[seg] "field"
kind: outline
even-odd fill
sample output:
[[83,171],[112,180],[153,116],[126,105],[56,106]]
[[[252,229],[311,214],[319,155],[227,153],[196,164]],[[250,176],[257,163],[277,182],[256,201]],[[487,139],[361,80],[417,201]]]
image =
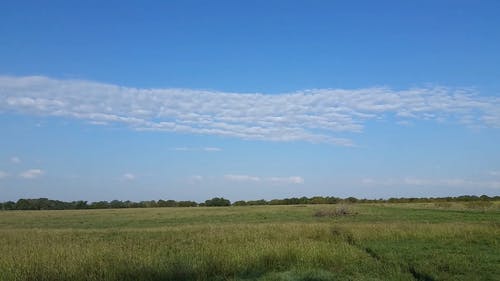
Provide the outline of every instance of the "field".
[[[46,211],[0,211],[0,281],[29,280],[46,281],[69,280],[291,280],[500,280],[500,206],[498,202],[490,206],[476,208],[465,203],[437,204],[380,204],[264,206],[126,209]],[[347,214],[338,215],[339,207],[348,210]]]

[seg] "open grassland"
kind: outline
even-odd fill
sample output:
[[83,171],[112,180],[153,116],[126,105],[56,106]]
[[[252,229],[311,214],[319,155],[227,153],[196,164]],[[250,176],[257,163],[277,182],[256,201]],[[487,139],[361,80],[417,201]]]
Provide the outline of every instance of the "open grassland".
[[214,207],[46,211],[0,211],[0,280],[114,280],[381,280],[500,280],[500,207],[498,203],[477,207],[460,203],[444,204],[362,204],[346,206],[351,214],[335,216],[337,205]]

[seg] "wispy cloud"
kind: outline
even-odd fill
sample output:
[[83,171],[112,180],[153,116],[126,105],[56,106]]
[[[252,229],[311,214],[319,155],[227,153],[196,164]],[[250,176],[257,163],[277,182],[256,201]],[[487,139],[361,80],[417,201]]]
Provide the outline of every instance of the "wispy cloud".
[[15,156],[14,156],[10,158],[11,163],[16,164],[17,164],[21,163],[21,159],[19,157]]
[[229,175],[224,175],[224,179],[229,181],[244,182],[259,182],[277,184],[300,184],[304,183],[304,179],[303,178],[298,176],[282,177],[261,177],[249,175],[233,174],[227,174]]
[[173,147],[175,148],[171,148],[171,150],[176,151],[190,151],[190,148],[186,147]]
[[488,174],[492,176],[500,176],[500,171],[489,171]]
[[217,147],[206,147],[202,148],[203,151],[210,152],[217,152],[222,151],[222,149]]
[[0,179],[3,179],[8,177],[10,175],[6,172],[2,171],[0,171]]
[[136,179],[137,178],[135,174],[131,173],[126,173],[122,175],[122,179],[128,181],[132,181]]
[[29,169],[31,170],[27,170],[19,174],[19,175],[21,178],[30,179],[34,179],[39,177],[45,174],[45,173],[43,170],[39,169]]
[[402,124],[416,120],[432,120],[438,122],[450,121],[460,123],[466,126],[500,128],[500,97],[481,96],[472,89],[457,89],[441,87],[416,88],[401,90],[380,87],[348,90],[340,89],[317,89],[272,95],[257,93],[233,93],[186,89],[139,89],[86,81],[53,79],[45,77],[18,77],[0,76],[0,112],[14,112],[37,115],[70,117],[96,124],[105,124],[120,123],[134,129],[223,136],[255,140],[280,141],[302,141],[331,143],[347,146],[354,145],[350,139],[338,136],[343,133],[357,133],[362,132],[367,121],[392,116]]
[[200,175],[192,175],[194,176],[190,176],[187,180],[188,184],[197,184],[202,183],[205,179],[206,178]]
[[304,179],[302,177],[296,176],[293,176],[289,177],[272,177],[268,179],[271,182],[281,184],[302,184],[304,183]]
[[230,174],[226,174],[228,175],[224,175],[224,179],[229,181],[248,182],[257,182],[261,180],[260,177],[253,176],[247,175],[242,175]]

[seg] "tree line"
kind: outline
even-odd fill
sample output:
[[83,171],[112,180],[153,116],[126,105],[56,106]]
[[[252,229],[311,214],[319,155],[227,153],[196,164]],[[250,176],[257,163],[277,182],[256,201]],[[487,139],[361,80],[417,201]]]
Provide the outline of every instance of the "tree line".
[[143,201],[137,202],[116,200],[91,202],[85,201],[75,201],[67,202],[45,198],[31,199],[19,199],[17,202],[11,201],[0,203],[0,210],[60,210],[83,209],[106,209],[129,208],[145,208],[168,207],[201,207],[205,206],[209,207],[218,206],[241,206],[264,205],[292,205],[315,204],[361,203],[420,203],[443,202],[460,202],[483,201],[495,201],[500,200],[500,196],[496,196],[490,197],[486,195],[477,196],[469,195],[455,197],[405,198],[373,199],[358,199],[354,197],[343,198],[323,196],[278,199],[268,200],[252,200],[246,201],[242,200],[233,202],[227,199],[220,197],[211,198],[200,203],[193,201],[159,200]]
[[359,203],[421,203],[444,202],[460,202],[483,201],[495,201],[500,200],[500,196],[496,196],[490,197],[486,195],[477,196],[473,195],[465,195],[456,197],[423,197],[419,198],[415,197],[405,198],[407,197],[383,199],[359,199],[354,197],[342,198],[337,197],[321,196],[264,200],[252,200],[246,201],[242,200],[233,202],[221,197],[215,197],[204,202],[200,203],[192,201],[159,200],[143,201],[137,202],[116,200],[91,202],[81,200],[77,201],[66,202],[58,200],[52,200],[47,198],[29,199],[19,199],[17,202],[11,201],[0,203],[0,210],[62,210],[97,209],[141,208],[181,207],[205,207],[240,206],[267,205],[294,205],[317,204]]

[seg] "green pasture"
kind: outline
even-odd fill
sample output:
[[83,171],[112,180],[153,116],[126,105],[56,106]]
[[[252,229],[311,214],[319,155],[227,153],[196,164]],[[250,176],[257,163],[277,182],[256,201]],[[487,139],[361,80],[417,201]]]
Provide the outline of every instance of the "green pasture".
[[[169,208],[46,211],[0,211],[0,281],[31,280],[35,281],[80,280],[258,280],[500,280],[500,204],[478,205],[459,203],[442,204],[425,203],[381,204],[264,206]],[[334,210],[341,207],[350,210],[346,215],[318,216],[318,211]]]

